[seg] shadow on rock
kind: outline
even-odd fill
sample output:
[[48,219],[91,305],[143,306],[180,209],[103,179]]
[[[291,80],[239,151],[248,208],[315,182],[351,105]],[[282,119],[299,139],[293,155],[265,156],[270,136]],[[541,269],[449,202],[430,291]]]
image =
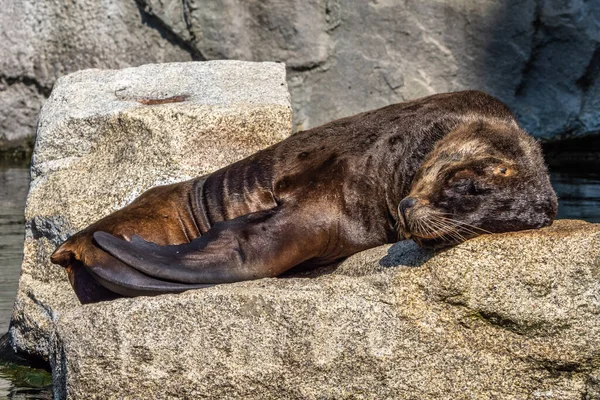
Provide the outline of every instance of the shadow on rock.
[[388,254],[379,260],[379,265],[383,267],[395,267],[399,266],[418,267],[428,261],[435,253],[433,250],[421,248],[414,241],[403,241],[393,244],[388,250]]

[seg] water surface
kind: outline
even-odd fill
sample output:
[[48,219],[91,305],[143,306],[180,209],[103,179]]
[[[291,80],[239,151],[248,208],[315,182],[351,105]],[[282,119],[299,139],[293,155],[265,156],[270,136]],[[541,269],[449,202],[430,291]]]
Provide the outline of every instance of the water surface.
[[571,171],[555,171],[551,172],[551,181],[559,199],[559,203],[558,218],[579,219],[585,220],[591,222],[600,222],[600,171],[581,171],[573,170]]
[[29,180],[29,172],[27,168],[17,167],[0,167],[0,268],[1,272],[0,277],[0,336],[8,330],[8,324],[17,287],[22,257],[24,233],[24,208]]
[[[24,233],[24,209],[29,180],[29,170],[23,167],[5,166],[0,165],[0,307],[0,337],[7,331],[17,288],[22,258]],[[50,376],[47,372],[14,364],[0,359],[0,399],[51,399]]]

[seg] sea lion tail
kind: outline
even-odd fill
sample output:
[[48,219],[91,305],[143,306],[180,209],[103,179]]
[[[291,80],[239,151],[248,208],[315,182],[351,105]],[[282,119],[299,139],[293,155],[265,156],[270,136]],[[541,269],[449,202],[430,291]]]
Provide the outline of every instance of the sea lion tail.
[[74,261],[75,257],[75,249],[72,241],[68,240],[63,243],[54,251],[50,257],[51,262],[66,268]]

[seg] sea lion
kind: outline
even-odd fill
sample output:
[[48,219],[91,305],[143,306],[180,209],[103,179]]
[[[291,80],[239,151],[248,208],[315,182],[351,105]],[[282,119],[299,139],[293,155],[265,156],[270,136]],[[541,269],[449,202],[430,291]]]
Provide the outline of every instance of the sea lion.
[[557,202],[538,143],[521,129],[509,109],[497,99],[476,90],[436,95],[389,106],[332,122],[294,135],[279,143],[213,173],[190,181],[150,189],[126,207],[107,216],[71,237],[54,252],[51,261],[65,266],[76,291],[85,303],[106,298],[94,285],[87,272],[104,287],[124,297],[175,292],[222,283],[276,276],[296,266],[320,266],[334,263],[362,250],[408,238],[426,246],[439,247],[454,244],[483,233],[511,231],[541,227],[551,224],[557,212]]

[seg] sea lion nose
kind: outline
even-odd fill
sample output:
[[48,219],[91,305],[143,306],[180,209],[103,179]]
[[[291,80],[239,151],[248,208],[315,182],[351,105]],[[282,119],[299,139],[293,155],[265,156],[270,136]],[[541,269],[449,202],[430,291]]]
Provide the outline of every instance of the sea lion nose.
[[415,205],[417,201],[416,199],[411,197],[407,197],[402,200],[399,204],[399,209],[401,214],[404,221],[407,221],[406,212],[409,209]]

